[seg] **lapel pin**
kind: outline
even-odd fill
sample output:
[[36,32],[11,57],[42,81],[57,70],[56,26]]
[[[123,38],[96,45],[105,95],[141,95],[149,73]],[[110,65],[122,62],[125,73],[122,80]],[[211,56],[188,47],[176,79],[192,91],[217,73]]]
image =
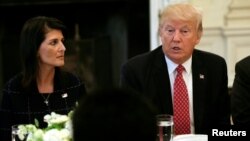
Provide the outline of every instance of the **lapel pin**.
[[63,95],[62,93],[62,98],[67,98],[68,96],[67,92],[66,94],[65,92]]
[[204,75],[202,74],[199,75],[200,79],[204,79]]

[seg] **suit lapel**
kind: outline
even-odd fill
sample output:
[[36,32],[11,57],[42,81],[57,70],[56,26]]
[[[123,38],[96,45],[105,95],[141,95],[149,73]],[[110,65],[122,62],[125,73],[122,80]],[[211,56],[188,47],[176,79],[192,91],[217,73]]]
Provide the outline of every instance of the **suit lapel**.
[[159,102],[160,106],[160,112],[163,113],[173,114],[172,101],[171,91],[171,87],[168,72],[167,65],[162,50],[160,50],[155,56],[155,58],[153,64],[153,71],[154,75],[153,79],[155,86],[157,90],[157,98]]
[[199,54],[196,52],[194,52],[193,55],[192,66],[193,84],[193,105],[194,117],[195,127],[196,129],[200,127],[201,123],[205,122],[207,121],[204,121],[206,117],[204,117],[206,111],[204,110],[207,104],[206,101],[206,93],[207,77],[208,77],[206,69],[203,64],[204,63],[203,60],[199,60],[203,57],[197,57]]

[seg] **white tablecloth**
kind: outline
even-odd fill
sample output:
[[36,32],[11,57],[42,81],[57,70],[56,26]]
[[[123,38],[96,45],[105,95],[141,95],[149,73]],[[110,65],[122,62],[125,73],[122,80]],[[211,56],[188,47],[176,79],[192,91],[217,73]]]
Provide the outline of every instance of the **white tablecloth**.
[[178,135],[173,138],[173,141],[208,141],[208,136],[207,135],[199,134],[186,134],[182,135]]

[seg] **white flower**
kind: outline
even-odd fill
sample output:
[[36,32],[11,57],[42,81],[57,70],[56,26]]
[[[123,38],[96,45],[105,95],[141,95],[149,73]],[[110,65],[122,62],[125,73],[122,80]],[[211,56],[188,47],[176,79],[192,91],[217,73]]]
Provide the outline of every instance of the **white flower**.
[[72,123],[71,119],[73,111],[72,111],[67,115],[61,115],[54,112],[53,112],[50,114],[44,116],[44,121],[48,123],[48,124],[47,128],[43,129],[40,129],[38,128],[34,125],[33,124],[21,125],[18,126],[19,130],[18,132],[18,136],[20,140],[24,140],[27,135],[27,139],[24,141],[72,141]]
[[27,139],[25,140],[30,141],[43,141],[44,131],[41,129],[37,129],[36,131],[32,132],[29,133]]
[[69,141],[71,138],[71,136],[68,130],[66,129],[59,130],[57,129],[52,129],[48,131],[47,131],[44,136],[44,138],[43,136],[44,141]]
[[28,130],[24,125],[20,125],[19,124],[17,133],[20,140],[24,140],[27,134],[28,134]]
[[63,115],[57,114],[54,112],[53,112],[49,115],[45,115],[44,117],[44,121],[48,123],[48,126],[51,126],[57,124],[63,124],[70,119],[69,118],[67,115]]

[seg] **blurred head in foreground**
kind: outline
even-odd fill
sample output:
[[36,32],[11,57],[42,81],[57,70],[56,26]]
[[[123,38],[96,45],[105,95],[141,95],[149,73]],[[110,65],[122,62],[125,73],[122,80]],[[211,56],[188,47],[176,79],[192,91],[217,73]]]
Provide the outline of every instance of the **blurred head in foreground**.
[[74,141],[98,141],[102,140],[117,141],[136,141],[140,140],[145,141],[154,141],[156,138],[156,130],[155,109],[148,100],[143,97],[130,91],[123,89],[113,88],[115,89],[108,89],[98,90],[88,95],[84,98],[80,102],[77,108],[74,113],[73,118],[73,137]]

